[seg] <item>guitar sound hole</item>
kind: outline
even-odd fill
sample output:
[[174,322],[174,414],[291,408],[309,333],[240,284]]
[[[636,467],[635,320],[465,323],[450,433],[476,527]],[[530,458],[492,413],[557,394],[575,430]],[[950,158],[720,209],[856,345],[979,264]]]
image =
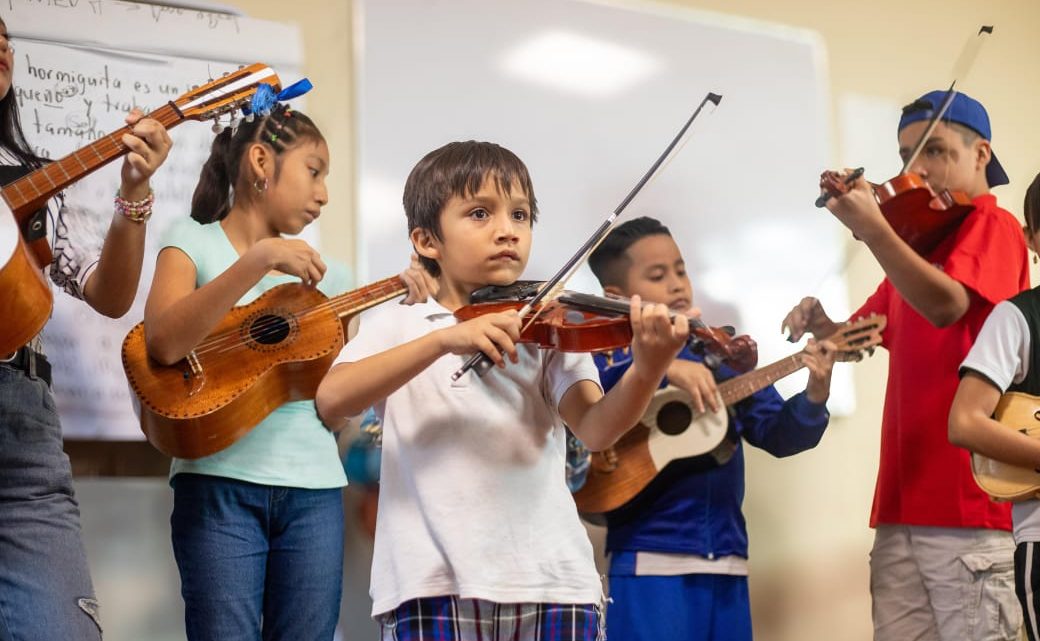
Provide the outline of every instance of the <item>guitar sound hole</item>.
[[251,324],[249,331],[251,339],[259,343],[265,345],[273,345],[281,342],[287,338],[291,330],[291,326],[287,319],[279,316],[271,315],[265,315],[257,317]]
[[658,412],[657,417],[657,426],[663,433],[674,436],[682,433],[690,426],[693,415],[692,410],[687,404],[677,401],[673,401],[663,405]]

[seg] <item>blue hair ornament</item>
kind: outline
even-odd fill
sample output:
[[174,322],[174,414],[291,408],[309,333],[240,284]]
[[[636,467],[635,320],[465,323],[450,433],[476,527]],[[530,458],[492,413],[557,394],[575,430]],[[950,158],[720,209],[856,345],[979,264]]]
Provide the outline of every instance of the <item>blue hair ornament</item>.
[[243,108],[243,112],[248,115],[252,114],[269,115],[274,106],[279,102],[286,101],[304,94],[312,89],[314,85],[306,78],[304,78],[276,93],[271,85],[264,83],[259,84],[249,104]]

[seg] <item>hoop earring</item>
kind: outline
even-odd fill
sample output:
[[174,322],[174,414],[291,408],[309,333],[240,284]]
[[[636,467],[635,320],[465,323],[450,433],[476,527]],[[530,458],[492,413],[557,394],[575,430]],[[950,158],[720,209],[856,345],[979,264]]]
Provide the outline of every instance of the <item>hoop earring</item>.
[[255,191],[259,194],[263,194],[267,190],[268,186],[268,181],[266,177],[262,178],[258,178],[254,179],[253,183],[253,187]]

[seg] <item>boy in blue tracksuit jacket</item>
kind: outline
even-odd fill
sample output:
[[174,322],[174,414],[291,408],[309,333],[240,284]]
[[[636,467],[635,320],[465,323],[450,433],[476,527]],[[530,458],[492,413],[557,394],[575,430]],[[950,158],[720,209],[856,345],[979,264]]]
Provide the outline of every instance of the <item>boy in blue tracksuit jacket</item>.
[[[752,636],[747,576],[748,540],[741,507],[744,494],[743,440],[781,458],[816,446],[828,423],[827,401],[835,347],[826,340],[808,346],[804,361],[811,374],[806,390],[785,402],[771,385],[733,406],[727,437],[736,449],[724,464],[673,462],[628,506],[607,514],[610,593],[606,624],[611,638],[627,641],[751,640]],[[623,296],[640,295],[645,300],[667,304],[679,313],[692,307],[692,291],[681,254],[668,229],[652,218],[639,218],[618,226],[590,257],[590,266],[606,292]],[[661,385],[671,384],[690,393],[695,410],[718,408],[716,383],[739,374],[724,363],[712,371],[687,347],[682,350]],[[595,356],[604,390],[609,390],[632,362],[627,348]]]

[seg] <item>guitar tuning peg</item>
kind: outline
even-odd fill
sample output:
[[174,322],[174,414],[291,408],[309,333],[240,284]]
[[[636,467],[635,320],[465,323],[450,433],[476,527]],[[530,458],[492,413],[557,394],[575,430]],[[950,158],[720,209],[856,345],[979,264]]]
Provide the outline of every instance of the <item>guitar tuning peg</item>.
[[255,119],[255,114],[251,112],[245,116],[245,121],[248,123],[252,123]]
[[220,134],[224,130],[224,126],[216,119],[214,119],[214,123],[212,127],[212,131],[216,134]]
[[231,73],[226,71],[222,73],[222,77],[226,77]]

